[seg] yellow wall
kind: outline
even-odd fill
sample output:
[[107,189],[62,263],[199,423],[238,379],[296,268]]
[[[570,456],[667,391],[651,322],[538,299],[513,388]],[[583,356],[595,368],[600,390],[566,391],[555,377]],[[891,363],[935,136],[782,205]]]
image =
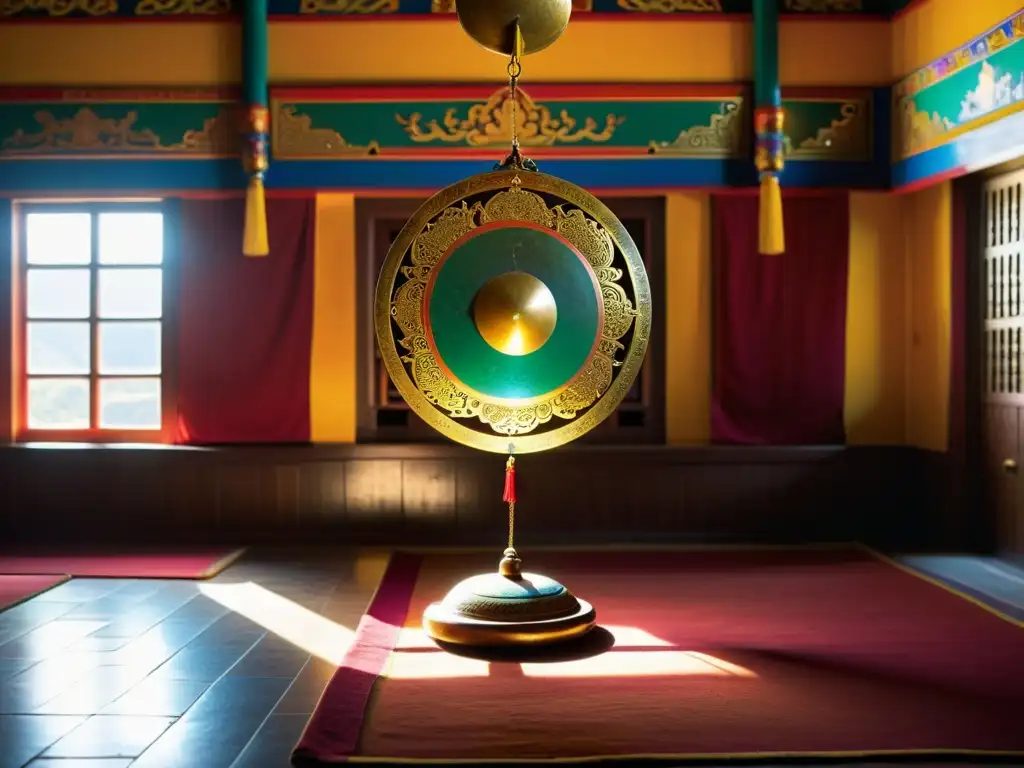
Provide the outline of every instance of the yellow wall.
[[910,194],[851,193],[850,252],[847,329],[845,419],[849,444],[906,444],[943,452],[948,446],[951,326],[951,181]]
[[903,240],[902,203],[904,198],[882,192],[874,193],[851,193],[850,198],[850,227],[846,348],[845,423],[848,444],[901,444],[905,442],[906,398],[905,349],[903,341],[907,333],[907,315],[905,306],[906,268]]
[[310,386],[311,442],[355,442],[357,422],[357,310],[355,198],[351,194],[320,193],[316,201],[316,215],[313,329]]
[[951,346],[951,234],[952,185],[949,181],[907,196],[904,202],[904,232],[907,266],[906,304],[909,317],[909,333],[907,352],[907,444],[944,452],[948,446]]
[[1021,0],[928,0],[916,4],[896,19],[891,26],[892,43],[891,54],[891,72],[893,80],[900,79],[944,56],[1021,10]]
[[[98,21],[85,24],[22,23],[0,26],[0,85],[123,86],[204,86],[237,83],[240,76],[239,30],[236,24],[217,22],[104,23]],[[441,21],[277,22],[270,24],[270,75],[272,83],[413,82],[501,81],[506,70],[503,61],[470,41],[454,19]],[[670,23],[658,19],[623,22],[587,21],[572,24],[557,45],[524,60],[524,82],[739,82],[752,77],[751,27],[748,21],[728,20]],[[780,77],[784,85],[888,85],[891,36],[886,21],[842,21],[797,21],[782,23]],[[841,31],[843,45],[834,44],[837,31]]]
[[711,202],[708,193],[674,193],[666,198],[666,253],[664,302],[665,320],[666,388],[666,435],[671,445],[705,443],[710,439],[711,360]]

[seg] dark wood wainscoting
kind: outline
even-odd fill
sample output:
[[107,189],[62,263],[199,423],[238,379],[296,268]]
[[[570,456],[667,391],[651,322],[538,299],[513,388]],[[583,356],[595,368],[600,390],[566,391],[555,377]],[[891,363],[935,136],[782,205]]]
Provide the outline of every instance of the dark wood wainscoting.
[[[162,543],[181,541],[268,543],[488,545],[501,549],[505,534],[502,457],[446,446],[423,445],[353,445],[335,446],[190,449],[0,447],[0,542],[56,541]],[[574,447],[519,459],[517,541],[523,545],[586,543],[862,541],[884,547],[924,548],[936,540],[936,519],[929,509],[923,452],[910,448],[690,448],[620,447]]]

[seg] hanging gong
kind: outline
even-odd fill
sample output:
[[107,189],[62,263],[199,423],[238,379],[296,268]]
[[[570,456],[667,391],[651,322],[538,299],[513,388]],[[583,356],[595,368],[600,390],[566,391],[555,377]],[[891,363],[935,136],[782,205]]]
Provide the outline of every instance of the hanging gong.
[[643,362],[651,326],[651,292],[640,253],[621,222],[597,198],[571,183],[535,171],[512,169],[476,175],[446,188],[424,203],[405,225],[387,254],[377,285],[375,304],[376,334],[383,362],[398,391],[416,414],[441,433],[462,444],[490,452],[523,454],[553,448],[587,434],[612,413],[631,388]]
[[516,28],[518,25],[522,46],[521,55],[527,55],[547,48],[563,34],[569,22],[572,10],[572,0],[466,0],[456,0],[457,16],[465,32],[478,43],[492,52],[511,55],[516,51]]

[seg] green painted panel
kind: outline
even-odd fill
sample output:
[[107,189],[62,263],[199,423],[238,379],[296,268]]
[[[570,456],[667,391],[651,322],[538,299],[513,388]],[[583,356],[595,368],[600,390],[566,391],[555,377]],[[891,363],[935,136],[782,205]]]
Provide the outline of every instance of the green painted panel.
[[[529,152],[539,150],[549,154],[648,154],[690,157],[743,157],[750,140],[751,127],[742,98],[715,98],[607,99],[534,101],[524,93],[514,107],[506,91],[499,91],[486,102],[463,100],[400,101],[284,101],[273,104],[274,153],[279,159],[336,158],[394,153],[411,154],[495,149],[500,152],[511,144],[513,123],[517,124],[520,143]],[[870,99],[866,97],[849,99],[805,99],[784,101],[792,159],[870,160],[871,150]]]
[[[514,124],[518,125],[518,137],[523,148],[631,149],[635,151],[670,150],[695,127],[706,131],[698,144],[685,144],[691,154],[727,156],[738,152],[742,130],[735,114],[740,100],[663,99],[618,101],[551,100],[540,103],[523,94],[514,106],[503,90],[486,102],[468,101],[287,102],[274,105],[275,155],[290,158],[347,154],[372,147],[381,150],[414,150],[504,148],[510,145]],[[312,141],[310,133],[321,130],[319,145]]]
[[842,100],[826,99],[783,100],[785,114],[785,131],[787,139],[787,160],[870,160],[872,152],[872,128],[870,102],[867,98]]
[[[458,380],[481,395],[506,399],[530,399],[551,393],[567,383],[581,369],[594,347],[600,329],[598,300],[591,273],[576,254],[560,240],[550,234],[530,228],[513,226],[492,229],[473,236],[451,253],[438,272],[430,300],[430,318],[438,353],[446,366]],[[530,354],[519,356],[505,355],[488,345],[476,328],[472,315],[472,304],[477,293],[488,280],[510,270],[515,252],[515,268],[535,276],[547,286],[555,299],[558,315],[553,333],[545,344]],[[493,258],[496,253],[510,253],[509,261]]]
[[896,154],[898,158],[910,156],[947,142],[966,132],[1024,107],[1024,11],[964,47],[960,51],[933,64],[898,85],[896,107],[898,124]]
[[233,106],[222,102],[133,102],[65,103],[3,103],[0,107],[0,157],[62,155],[143,155],[232,156],[237,154],[237,135]]

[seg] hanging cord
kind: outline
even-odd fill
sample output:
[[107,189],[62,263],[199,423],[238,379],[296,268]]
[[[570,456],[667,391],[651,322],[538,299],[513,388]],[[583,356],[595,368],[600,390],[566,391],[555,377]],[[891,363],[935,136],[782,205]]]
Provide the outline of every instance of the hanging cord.
[[507,546],[510,550],[514,548],[514,533],[516,494],[515,479],[515,458],[510,455],[506,461],[505,478],[505,482],[503,496],[503,501],[508,504],[508,542]]

